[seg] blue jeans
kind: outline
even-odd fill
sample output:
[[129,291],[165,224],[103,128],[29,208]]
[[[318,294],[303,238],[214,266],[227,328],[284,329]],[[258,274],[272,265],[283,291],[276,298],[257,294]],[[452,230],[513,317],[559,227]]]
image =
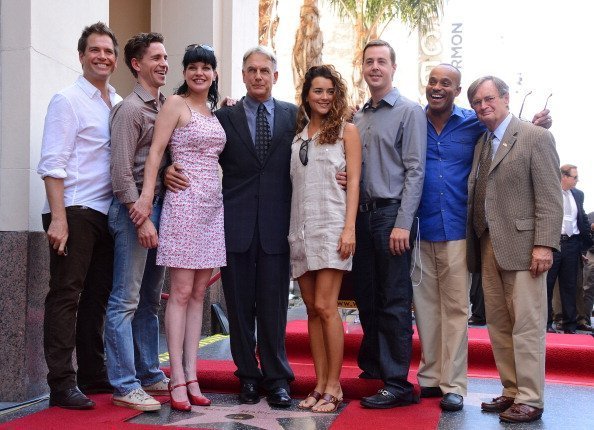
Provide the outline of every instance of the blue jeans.
[[[137,239],[136,229],[129,216],[127,207],[114,198],[109,211],[109,229],[114,239],[115,249],[113,285],[107,308],[107,317],[105,329],[105,342],[107,361],[107,369],[109,380],[117,395],[125,395],[142,385],[149,385],[164,379],[165,375],[159,368],[158,350],[159,346],[159,328],[158,313],[165,268],[156,265],[156,249],[148,250],[140,245]],[[161,203],[153,205],[151,220],[158,230],[161,207]]]
[[359,353],[358,362],[361,369],[374,377],[380,377],[385,384],[384,388],[402,399],[412,400],[413,386],[407,380],[412,353],[412,286],[409,269],[410,256],[408,252],[400,256],[391,254],[389,247],[389,238],[395,223],[399,205],[394,204],[368,212],[358,214],[356,224],[356,250],[353,262],[353,273],[355,280],[355,297],[364,334]]

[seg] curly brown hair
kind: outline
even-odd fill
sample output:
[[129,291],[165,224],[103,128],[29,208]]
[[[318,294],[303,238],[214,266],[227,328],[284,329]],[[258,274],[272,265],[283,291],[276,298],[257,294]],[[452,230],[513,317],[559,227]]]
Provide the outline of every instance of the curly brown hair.
[[300,133],[308,123],[311,112],[311,108],[306,100],[314,78],[321,77],[331,80],[335,90],[333,103],[331,108],[324,120],[321,128],[318,141],[322,144],[333,144],[338,140],[342,126],[346,118],[348,110],[347,93],[347,87],[345,82],[341,76],[332,65],[311,66],[305,75],[301,93],[300,102],[297,118],[297,133]]

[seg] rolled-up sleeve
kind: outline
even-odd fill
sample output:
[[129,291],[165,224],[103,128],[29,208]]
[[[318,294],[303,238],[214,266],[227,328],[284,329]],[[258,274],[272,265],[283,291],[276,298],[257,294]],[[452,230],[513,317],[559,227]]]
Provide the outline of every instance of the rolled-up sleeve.
[[425,169],[427,138],[427,122],[425,114],[423,110],[420,106],[414,106],[409,109],[404,119],[404,129],[402,149],[402,160],[404,168],[404,180],[401,203],[394,227],[410,230],[417,210],[419,205],[423,187]]
[[66,167],[74,149],[79,126],[78,119],[74,110],[68,99],[61,94],[57,94],[51,99],[46,116],[42,141],[41,158],[38,165],[37,172],[42,178],[49,177],[62,179],[67,177]]

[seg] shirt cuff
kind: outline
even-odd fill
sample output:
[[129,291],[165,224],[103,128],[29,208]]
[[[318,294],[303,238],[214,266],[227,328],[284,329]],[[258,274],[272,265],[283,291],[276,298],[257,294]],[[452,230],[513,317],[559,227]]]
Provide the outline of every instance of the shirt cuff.
[[136,202],[140,196],[138,191],[135,187],[130,189],[114,191],[114,194],[118,201],[123,204],[132,203]]
[[43,180],[46,177],[50,177],[60,179],[65,179],[67,176],[65,169],[58,168],[52,170],[46,171],[42,171],[38,170],[38,172]]

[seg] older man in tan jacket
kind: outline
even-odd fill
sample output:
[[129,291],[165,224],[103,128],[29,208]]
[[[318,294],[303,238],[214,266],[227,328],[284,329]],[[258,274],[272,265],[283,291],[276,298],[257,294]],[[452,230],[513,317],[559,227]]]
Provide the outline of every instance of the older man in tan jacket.
[[501,420],[509,422],[527,422],[537,420],[542,416],[544,405],[545,345],[547,306],[546,273],[552,265],[552,249],[559,249],[559,235],[563,214],[558,166],[559,162],[552,133],[516,118],[509,111],[509,87],[501,80],[491,75],[476,80],[468,89],[468,98],[479,119],[488,129],[476,146],[472,169],[469,178],[469,195],[467,237],[467,262],[471,272],[482,271],[487,321],[493,351],[503,388],[502,395],[482,404],[481,408],[488,412],[498,412]]

